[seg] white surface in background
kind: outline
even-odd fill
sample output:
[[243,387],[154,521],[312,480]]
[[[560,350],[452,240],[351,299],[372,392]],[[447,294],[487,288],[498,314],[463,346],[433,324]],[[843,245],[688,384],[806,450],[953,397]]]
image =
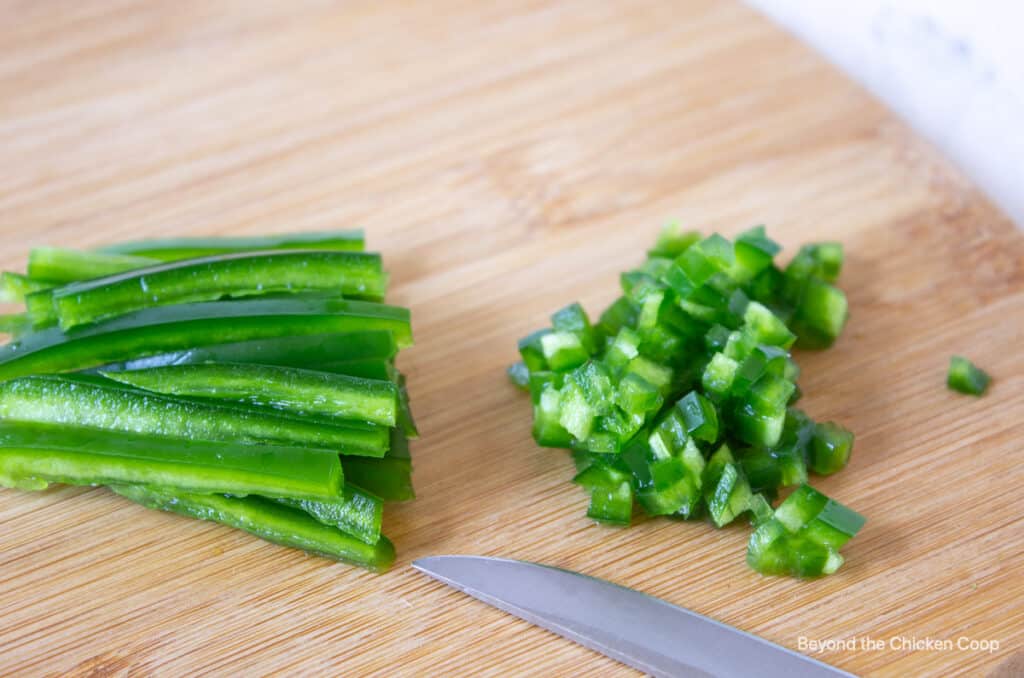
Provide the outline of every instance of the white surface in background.
[[751,4],[820,51],[873,92],[940,149],[980,185],[1020,226],[1024,226],[1024,0],[747,0]]

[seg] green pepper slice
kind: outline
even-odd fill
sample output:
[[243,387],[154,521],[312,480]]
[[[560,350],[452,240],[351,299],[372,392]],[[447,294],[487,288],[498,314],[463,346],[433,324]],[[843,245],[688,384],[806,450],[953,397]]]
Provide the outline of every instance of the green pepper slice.
[[0,382],[0,417],[13,421],[86,426],[101,429],[189,439],[232,441],[254,444],[272,444],[333,450],[344,454],[380,457],[385,454],[388,444],[388,429],[357,422],[335,422],[313,417],[291,417],[270,409],[214,401],[179,398],[143,391],[90,375],[37,375]]
[[204,256],[242,252],[293,249],[309,249],[343,251],[362,251],[364,247],[364,234],[360,229],[349,230],[280,234],[265,236],[217,237],[191,237],[164,239],[151,239],[120,243],[102,248],[97,252],[116,254],[141,256],[164,261],[173,261]]
[[357,252],[306,251],[301,250],[223,255],[166,263],[66,285],[50,290],[33,293],[32,297],[48,297],[54,311],[48,314],[43,310],[45,299],[29,308],[37,328],[54,316],[64,330],[127,314],[141,309],[238,297],[259,296],[277,293],[318,293],[380,301],[387,286],[380,255]]
[[327,451],[290,447],[245,445],[240,443],[177,439],[68,426],[60,426],[0,420],[0,485],[34,490],[44,489],[50,483],[85,485],[120,483],[142,483],[159,484],[197,493],[224,492],[329,501],[339,497],[343,475],[337,454]]
[[376,572],[384,572],[392,565],[395,556],[393,544],[383,536],[373,546],[315,519],[303,511],[259,497],[229,497],[221,495],[200,495],[153,487],[117,485],[110,487],[114,492],[145,507],[176,513],[188,517],[216,522],[248,532],[270,542],[299,549],[369,569]]
[[378,330],[391,331],[398,347],[403,349],[413,343],[408,309],[370,302],[313,297],[282,299],[250,299],[192,304],[144,310],[66,334],[55,328],[29,334],[16,343],[0,346],[0,380],[29,374],[83,369],[109,363],[187,349],[195,345],[218,344],[279,337]]

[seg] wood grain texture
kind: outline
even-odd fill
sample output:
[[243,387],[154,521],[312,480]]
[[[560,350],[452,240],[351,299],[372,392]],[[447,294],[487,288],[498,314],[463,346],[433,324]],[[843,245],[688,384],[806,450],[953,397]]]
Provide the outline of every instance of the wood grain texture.
[[[362,226],[393,272],[395,302],[412,306],[418,346],[402,356],[424,438],[414,446],[418,501],[388,509],[385,526],[401,554],[392,573],[376,576],[268,544],[226,528],[143,510],[98,489],[54,489],[37,494],[0,490],[0,675],[374,674],[385,675],[632,675],[631,670],[415,575],[410,560],[437,553],[474,553],[531,559],[610,578],[795,648],[799,639],[924,637],[998,640],[999,651],[840,650],[815,655],[850,671],[877,676],[983,674],[1009,658],[1024,642],[1024,536],[1020,423],[1024,403],[1024,239],[977,191],[870,98],[793,40],[735,2],[472,2],[468,0],[319,2],[2,0],[0,12],[0,264],[19,270],[32,244],[87,246],[142,236],[255,233]],[[761,222],[791,251],[808,238],[843,240],[849,257],[842,280],[853,311],[847,332],[831,352],[799,355],[810,414],[847,423],[859,436],[849,469],[817,485],[870,517],[839,575],[811,583],[759,577],[744,566],[745,530],[647,520],[626,531],[590,525],[567,456],[531,443],[529,404],[503,377],[519,336],[545,323],[549,312],[576,298],[596,313],[617,294],[617,272],[638,259],[663,222],[670,219],[728,235]],[[944,389],[946,362],[951,353],[966,353],[996,376],[990,395],[977,401]]]

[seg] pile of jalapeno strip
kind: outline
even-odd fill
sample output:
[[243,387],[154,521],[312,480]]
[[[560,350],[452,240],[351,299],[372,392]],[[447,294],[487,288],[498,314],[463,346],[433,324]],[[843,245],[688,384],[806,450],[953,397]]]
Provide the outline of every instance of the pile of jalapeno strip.
[[8,272],[0,275],[0,300],[25,303],[25,312],[5,315],[0,326],[13,340],[0,348],[0,486],[38,491],[53,483],[109,486],[115,493],[145,506],[229,525],[271,541],[382,572],[394,561],[394,546],[381,532],[384,503],[413,499],[408,439],[417,438],[404,378],[394,363],[399,351],[413,344],[409,310],[383,303],[388,280],[379,254],[365,252],[361,231],[246,238],[192,238],[124,243],[91,252],[39,246],[31,251],[26,274]]
[[[809,473],[827,476],[847,466],[854,435],[833,422],[815,422],[794,405],[801,394],[791,347],[825,349],[840,335],[848,315],[846,296],[835,285],[844,261],[841,244],[806,244],[784,268],[774,262],[781,248],[758,226],[730,241],[717,234],[708,237],[673,226],[665,229],[641,266],[621,275],[622,294],[593,324],[580,304],[572,304],[551,316],[551,326],[519,341],[520,362],[508,369],[512,382],[529,391],[533,405],[533,435],[538,445],[572,450],[578,472],[573,481],[590,493],[589,517],[604,523],[629,524],[636,504],[648,515],[707,520],[719,528],[747,516],[755,529],[748,544],[747,563],[760,573],[812,577],[834,573],[844,561],[838,550],[861,529],[865,518],[807,485]],[[796,487],[774,510],[771,504],[789,487]]]

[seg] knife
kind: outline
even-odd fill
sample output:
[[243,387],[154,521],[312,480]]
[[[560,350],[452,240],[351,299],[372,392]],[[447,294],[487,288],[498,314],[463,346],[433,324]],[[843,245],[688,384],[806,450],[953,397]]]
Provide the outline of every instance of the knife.
[[412,563],[416,569],[475,598],[653,676],[745,677],[831,678],[853,675],[748,633],[631,589],[575,572],[528,562],[490,557],[446,555],[421,558]]

